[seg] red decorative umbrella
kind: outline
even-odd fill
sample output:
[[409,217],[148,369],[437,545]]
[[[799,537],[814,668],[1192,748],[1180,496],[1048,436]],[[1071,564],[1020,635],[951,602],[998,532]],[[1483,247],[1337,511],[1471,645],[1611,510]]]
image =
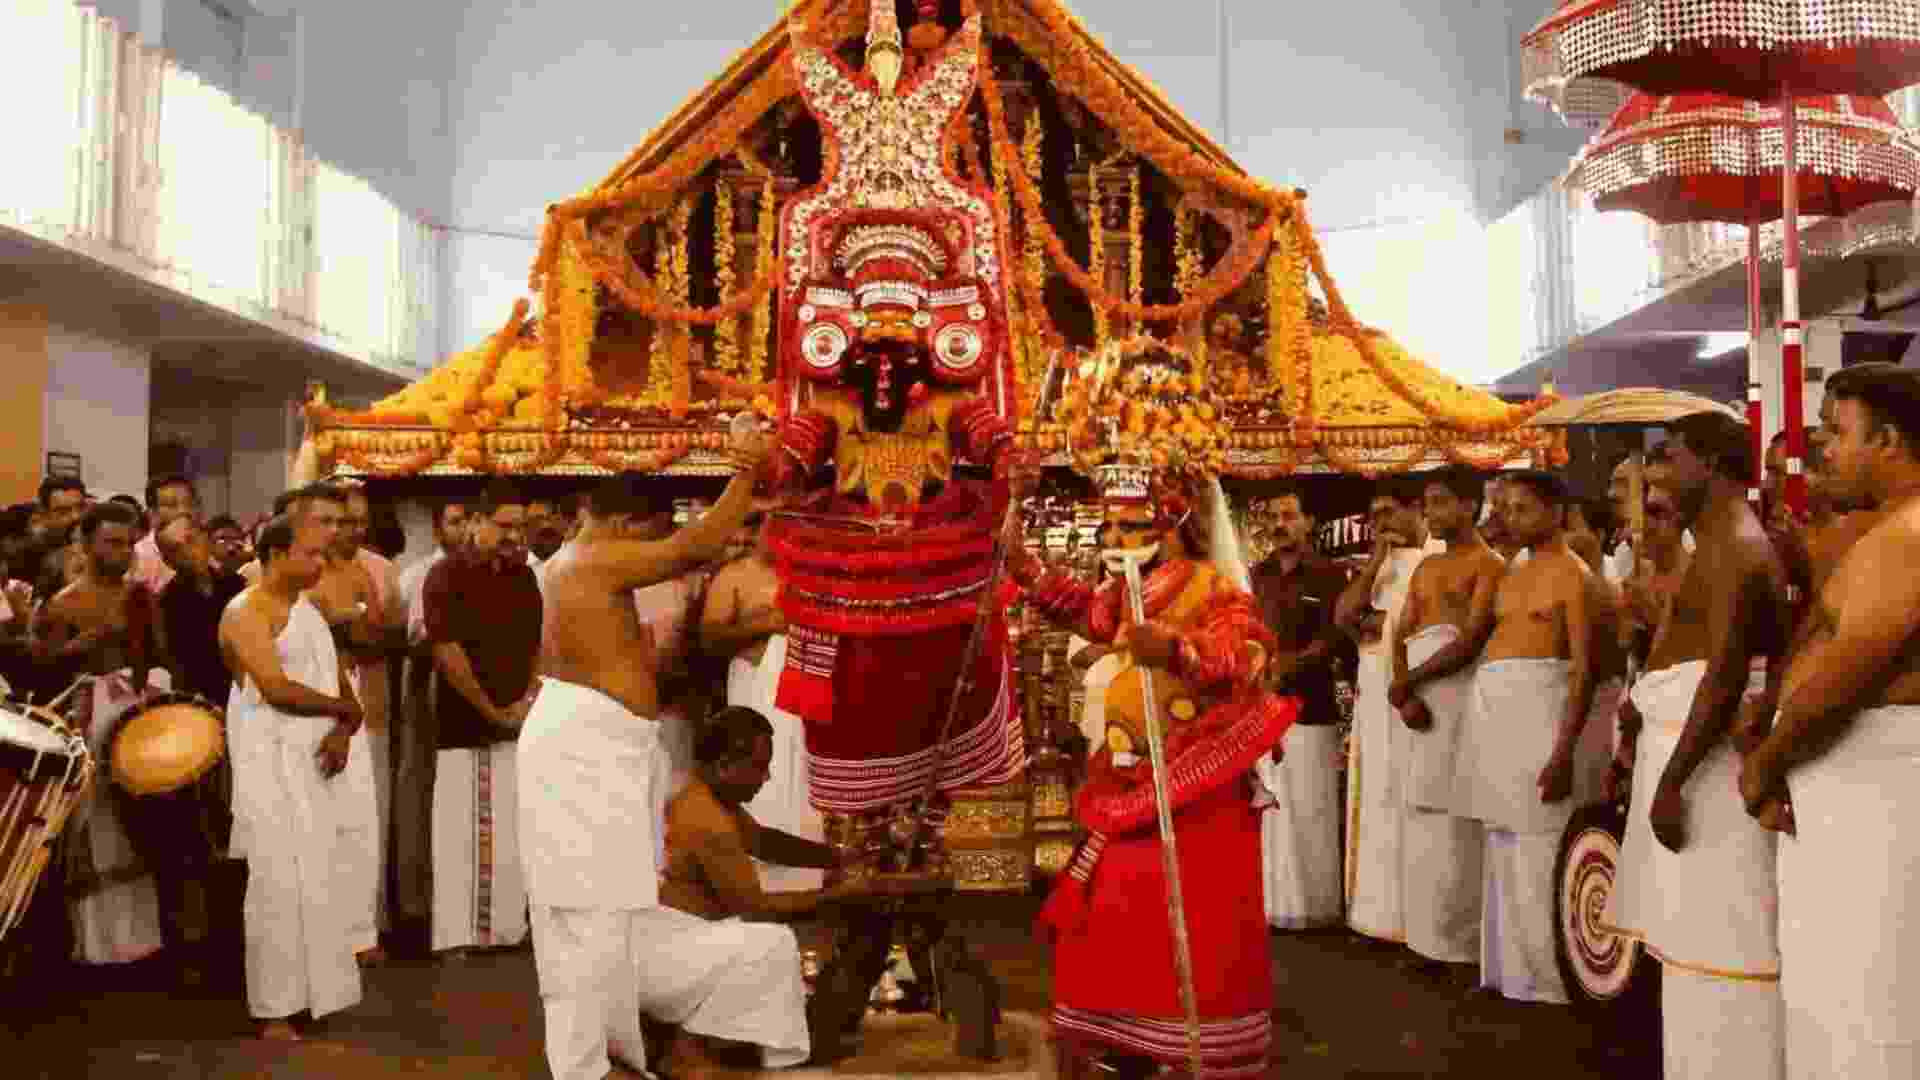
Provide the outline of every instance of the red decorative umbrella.
[[[1920,80],[1920,0],[1563,0],[1555,12],[1523,38],[1523,79],[1531,94],[1553,100],[1584,79],[1612,80],[1654,94],[1716,92],[1757,100],[1790,101],[1806,93],[1883,96]],[[1796,509],[1804,505],[1804,481],[1800,467],[1805,448],[1801,369],[1802,329],[1799,314],[1798,167],[1782,169],[1781,215],[1785,232],[1782,310],[1782,373],[1788,453],[1788,496]],[[1781,156],[1785,163],[1798,163],[1798,109],[1781,109]]]
[[[1748,226],[1749,333],[1759,330],[1759,225],[1782,218],[1785,133],[1781,107],[1718,94],[1635,95],[1617,112],[1605,130],[1580,151],[1564,182],[1590,194],[1601,211],[1632,210],[1663,224],[1714,221]],[[1911,200],[1920,186],[1920,150],[1882,99],[1831,95],[1800,97],[1795,104],[1803,147],[1796,160],[1795,184],[1808,195],[1801,210],[1838,218],[1874,204]],[[1755,349],[1749,348],[1748,420],[1755,445],[1755,499],[1762,456],[1759,380]]]

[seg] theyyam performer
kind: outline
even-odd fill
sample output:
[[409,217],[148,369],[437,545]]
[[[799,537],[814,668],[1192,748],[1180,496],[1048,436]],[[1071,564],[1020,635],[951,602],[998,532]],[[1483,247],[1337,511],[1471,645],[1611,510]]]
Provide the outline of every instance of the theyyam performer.
[[[801,1003],[799,954],[790,932],[778,926],[729,922],[725,934],[660,903],[659,885],[669,762],[660,744],[659,701],[651,635],[640,623],[632,592],[717,557],[750,511],[755,473],[766,458],[766,442],[756,435],[741,432],[728,447],[737,473],[713,508],[695,523],[663,539],[646,539],[653,526],[644,477],[629,475],[605,480],[589,499],[580,534],[547,564],[547,598],[552,616],[544,621],[540,689],[521,730],[518,748],[520,833],[545,1021],[547,1061],[555,1080],[598,1080],[625,1070],[644,1075],[647,1056],[638,1024],[643,1012],[693,1037],[758,1044],[769,1067],[795,1065],[810,1053]],[[702,1075],[696,1040],[687,1037],[671,1047],[667,1066],[677,1074]]]
[[1784,1076],[1774,836],[1746,817],[1737,794],[1739,759],[1731,739],[1744,695],[1765,695],[1769,659],[1783,653],[1787,635],[1785,573],[1760,521],[1744,497],[1752,465],[1745,426],[1717,412],[1682,418],[1669,426],[1668,453],[1658,481],[1672,490],[1649,490],[1650,505],[1669,500],[1710,557],[1692,560],[1656,632],[1644,674],[1633,688],[1628,724],[1639,723],[1630,816],[1607,921],[1642,940],[1663,965],[1661,997],[1665,1075],[1670,1079]]
[[[1105,745],[1093,755],[1073,812],[1088,833],[1043,909],[1040,922],[1053,938],[1054,1034],[1077,1054],[1146,1058],[1214,1077],[1261,1077],[1267,1067],[1273,992],[1263,900],[1261,835],[1254,766],[1281,742],[1299,707],[1261,688],[1274,640],[1259,616],[1217,478],[1221,444],[1204,378],[1184,353],[1147,338],[1113,344],[1083,364],[1060,413],[1078,467],[1095,477],[1105,504],[1103,547],[1115,577],[1100,588],[1066,571],[1047,568],[1015,542],[1011,570],[1041,614],[1092,641],[1114,643],[1124,659],[1105,700]],[[1164,728],[1165,788],[1174,833],[1161,836],[1148,724]],[[1162,845],[1177,840],[1177,878],[1167,875]],[[1129,597],[1128,577],[1138,582],[1142,595]],[[1182,984],[1191,975],[1191,1016]]]

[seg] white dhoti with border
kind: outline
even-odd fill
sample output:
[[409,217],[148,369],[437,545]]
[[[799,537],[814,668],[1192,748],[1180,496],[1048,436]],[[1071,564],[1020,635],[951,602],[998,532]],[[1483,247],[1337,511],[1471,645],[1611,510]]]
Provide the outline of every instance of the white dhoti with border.
[[1257,765],[1257,775],[1275,800],[1261,817],[1266,915],[1270,925],[1287,930],[1339,926],[1343,916],[1337,762],[1342,732],[1333,724],[1312,725],[1296,723],[1286,731],[1280,763],[1265,755]]
[[532,929],[545,1019],[547,1060],[555,1080],[598,1080],[606,1074],[609,1057],[644,1072],[645,1053],[638,1026],[641,968],[647,945],[635,920],[657,908],[664,807],[671,765],[660,743],[660,725],[588,686],[547,678],[526,718],[517,743],[517,788],[521,855],[532,912]]
[[1401,855],[1403,816],[1400,799],[1393,727],[1400,724],[1387,699],[1392,664],[1383,647],[1375,646],[1360,651],[1347,785],[1346,883],[1349,927],[1362,934],[1384,941],[1401,942],[1405,936],[1402,902]]
[[[824,842],[824,818],[810,802],[805,738],[800,717],[775,707],[776,694],[787,659],[787,636],[778,634],[768,638],[763,656],[757,665],[737,657],[728,668],[727,704],[752,708],[767,718],[773,728],[773,758],[767,783],[745,807],[757,823],[809,840]],[[768,891],[792,891],[818,889],[824,882],[824,870],[757,864],[763,888]]]
[[1920,706],[1889,706],[1862,711],[1830,751],[1789,773],[1797,835],[1778,840],[1779,932],[1788,1076],[1794,1079],[1894,1080],[1920,1076],[1920,828]]
[[1761,829],[1745,812],[1738,790],[1740,757],[1728,743],[1714,748],[1687,783],[1687,844],[1680,853],[1670,852],[1654,838],[1648,816],[1656,787],[1676,748],[1707,665],[1703,659],[1649,672],[1634,685],[1633,701],[1644,721],[1637,745],[1632,796],[1620,866],[1607,911],[1607,923],[1642,941],[1665,968],[1662,992],[1666,1076],[1671,1080],[1740,1076],[1776,1080],[1784,1074],[1775,834]]
[[[243,911],[249,1011],[257,1019],[282,1019],[304,1011],[318,1018],[359,1003],[362,993],[354,926],[363,909],[351,892],[342,851],[352,839],[342,815],[348,776],[322,777],[314,758],[321,741],[333,727],[333,718],[284,714],[267,705],[250,682],[233,688],[227,707],[228,744],[233,776],[233,856],[247,859],[248,875]],[[338,693],[338,668],[331,634],[317,608],[303,599],[295,604],[276,646],[285,674],[294,681],[325,694]]]
[[[1412,731],[1394,715],[1401,756],[1403,910],[1408,948],[1428,959],[1452,963],[1475,963],[1479,956],[1485,837],[1481,822],[1452,812],[1456,754],[1473,675],[1471,666],[1446,678],[1429,680],[1419,691],[1433,721],[1425,731]],[[1406,640],[1408,667],[1418,666],[1459,638],[1460,630],[1449,623],[1424,628]]]
[[[80,707],[90,706],[86,741],[99,769],[72,828],[69,887],[78,895],[68,901],[74,936],[74,960],[89,965],[130,963],[150,956],[162,949],[163,939],[153,876],[139,860],[120,820],[112,784],[109,739],[115,719],[142,696],[131,686],[132,671],[126,669],[94,678]],[[148,687],[163,691],[171,688],[168,672],[158,669],[149,672]]]
[[527,887],[520,856],[516,746],[510,741],[479,748],[438,751],[433,799],[433,884],[432,949],[437,950],[514,946],[524,942],[529,932]]
[[1618,694],[1617,682],[1596,689],[1593,708],[1576,749],[1571,796],[1551,804],[1540,801],[1538,775],[1552,755],[1568,705],[1570,663],[1557,658],[1511,658],[1483,662],[1475,672],[1456,759],[1455,812],[1482,822],[1486,835],[1481,937],[1481,985],[1516,1000],[1566,1004],[1568,998],[1556,964],[1553,867],[1565,827],[1576,809],[1597,797],[1606,766],[1609,726],[1594,715],[1610,716]]

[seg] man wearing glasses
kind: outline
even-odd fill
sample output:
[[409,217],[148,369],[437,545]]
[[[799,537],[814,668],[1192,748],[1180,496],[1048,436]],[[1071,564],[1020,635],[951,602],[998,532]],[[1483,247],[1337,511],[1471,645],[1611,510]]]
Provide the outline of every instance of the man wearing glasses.
[[541,643],[543,604],[540,587],[526,557],[526,498],[502,484],[472,505],[464,544],[430,571],[423,588],[424,626],[434,666],[433,707],[439,748],[433,780],[432,846],[433,898],[431,945],[434,951],[517,945],[527,934],[525,882],[518,851],[515,741],[536,689],[535,666]]

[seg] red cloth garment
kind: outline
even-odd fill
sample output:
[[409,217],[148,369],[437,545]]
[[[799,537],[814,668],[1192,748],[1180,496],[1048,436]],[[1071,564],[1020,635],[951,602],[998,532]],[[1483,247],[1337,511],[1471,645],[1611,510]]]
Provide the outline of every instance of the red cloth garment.
[[[1249,776],[1256,762],[1278,744],[1299,713],[1299,703],[1259,689],[1264,657],[1275,645],[1250,596],[1197,562],[1182,560],[1160,566],[1143,582],[1146,616],[1176,635],[1179,645],[1169,675],[1184,680],[1202,711],[1186,722],[1165,721],[1168,780],[1200,1018],[1202,1074],[1213,1078],[1262,1076],[1270,1044],[1271,969],[1264,904],[1260,823]],[[1103,1046],[1184,1067],[1188,1054],[1151,768],[1146,760],[1120,768],[1103,748],[1090,760],[1087,781],[1075,797],[1075,818],[1090,831],[1041,911],[1040,924],[1054,939],[1055,1036],[1070,1044]],[[1128,618],[1117,582],[1095,591],[1056,573],[1045,575],[1033,590],[1045,611],[1085,626],[1106,640],[1123,640]]]
[[[883,531],[804,517],[774,517],[768,537],[782,582],[780,603],[789,623],[789,650],[775,704],[803,718],[809,755],[811,799],[818,808],[835,812],[868,811],[919,795],[936,766],[941,789],[1002,783],[1014,777],[1025,761],[1004,622],[996,610],[990,617],[944,754],[937,747],[992,563],[993,535],[989,496],[977,485],[957,481],[917,508],[905,530]],[[865,513],[864,502],[823,495],[804,508],[807,513],[851,519]]]

